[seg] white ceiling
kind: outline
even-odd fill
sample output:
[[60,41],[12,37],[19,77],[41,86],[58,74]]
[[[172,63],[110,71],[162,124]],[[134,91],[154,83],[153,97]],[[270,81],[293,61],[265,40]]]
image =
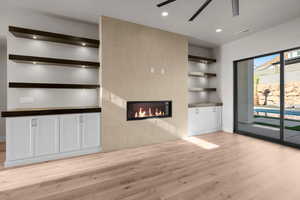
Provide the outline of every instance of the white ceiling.
[[[180,0],[161,8],[157,8],[156,4],[165,0],[8,0],[12,6],[16,6],[33,9],[42,12],[94,23],[98,23],[99,16],[103,15],[113,17],[170,31],[186,35],[190,37],[191,43],[209,47],[212,47],[232,41],[253,33],[285,22],[300,16],[300,0],[240,0],[240,17],[232,17],[231,4],[231,0],[214,0],[198,17],[194,22],[188,22],[188,20],[201,5],[206,0]],[[169,16],[164,18],[160,15],[162,11],[169,11]],[[240,30],[251,29],[248,33],[237,34]],[[221,34],[214,31],[218,28],[222,28],[224,30]]]

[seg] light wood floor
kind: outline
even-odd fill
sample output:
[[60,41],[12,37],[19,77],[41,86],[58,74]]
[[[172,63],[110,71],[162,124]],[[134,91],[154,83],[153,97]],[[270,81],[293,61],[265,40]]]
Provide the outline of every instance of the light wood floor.
[[182,140],[132,149],[107,153],[102,153],[23,167],[0,170],[0,200],[56,200],[60,199],[67,200],[221,200],[225,199],[238,200],[300,200],[300,150],[287,147],[239,135],[224,133],[216,133],[193,138],[189,141]]
[[4,167],[5,155],[5,143],[4,142],[0,142],[0,169],[1,171]]

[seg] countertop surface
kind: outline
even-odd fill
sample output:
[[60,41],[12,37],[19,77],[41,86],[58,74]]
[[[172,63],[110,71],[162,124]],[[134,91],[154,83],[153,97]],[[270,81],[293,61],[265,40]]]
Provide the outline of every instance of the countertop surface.
[[204,102],[202,103],[192,103],[188,105],[189,108],[204,107],[210,107],[217,106],[221,106],[224,104],[220,102]]
[[101,107],[63,107],[59,108],[42,108],[14,109],[9,110],[1,112],[1,116],[4,117],[15,117],[26,116],[45,115],[64,114],[82,113],[101,112]]

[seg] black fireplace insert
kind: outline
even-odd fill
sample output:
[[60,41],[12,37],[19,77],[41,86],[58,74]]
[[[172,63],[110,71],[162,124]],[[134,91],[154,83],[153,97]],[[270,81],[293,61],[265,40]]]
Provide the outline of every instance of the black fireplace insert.
[[172,117],[172,101],[128,101],[127,104],[127,119],[128,121],[133,120],[139,120],[151,118],[167,118]]

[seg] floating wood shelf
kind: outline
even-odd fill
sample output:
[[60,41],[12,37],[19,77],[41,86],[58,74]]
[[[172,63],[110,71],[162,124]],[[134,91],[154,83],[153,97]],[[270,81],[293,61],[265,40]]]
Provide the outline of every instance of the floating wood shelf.
[[192,92],[199,92],[212,91],[216,91],[216,88],[190,88],[189,91]]
[[195,77],[215,77],[218,76],[214,73],[211,73],[197,72],[191,72],[187,75]]
[[12,26],[9,26],[9,32],[11,32],[14,36],[22,38],[33,39],[47,41],[51,42],[62,43],[80,46],[90,47],[95,48],[99,48],[99,44],[100,44],[99,40],[85,38],[67,35],[56,33],[42,31],[31,29],[24,28]]
[[217,62],[216,61],[216,59],[204,57],[189,55],[188,56],[188,60],[193,62],[197,62],[209,64]]
[[29,116],[48,115],[66,114],[85,113],[90,113],[101,112],[101,108],[100,107],[96,107],[78,108],[74,107],[76,108],[38,108],[34,109],[14,110],[1,112],[1,116],[4,117],[16,117]]
[[217,106],[221,106],[224,104],[220,102],[202,102],[200,103],[191,103],[187,106],[190,108],[201,107],[208,107]]
[[96,89],[100,87],[100,85],[92,84],[66,84],[48,83],[37,83],[13,82],[9,82],[9,88],[37,88],[62,89]]
[[82,61],[74,60],[60,59],[54,58],[40,57],[28,56],[20,55],[16,55],[10,54],[9,56],[9,60],[12,60],[19,63],[35,64],[52,65],[58,65],[72,67],[79,67],[94,68],[98,68],[100,67],[100,63],[96,62]]

